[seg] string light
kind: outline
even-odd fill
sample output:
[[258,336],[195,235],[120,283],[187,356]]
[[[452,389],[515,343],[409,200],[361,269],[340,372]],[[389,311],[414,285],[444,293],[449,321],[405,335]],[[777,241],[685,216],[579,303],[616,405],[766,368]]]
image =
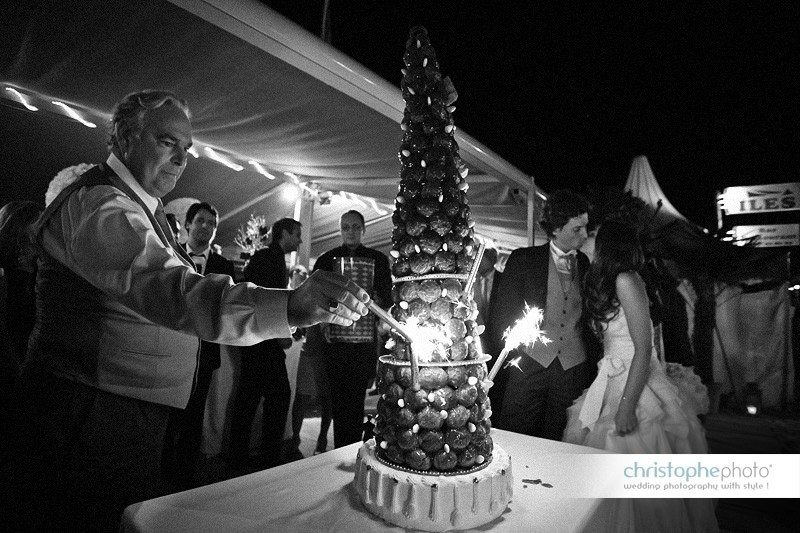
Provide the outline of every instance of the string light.
[[273,174],[269,173],[261,164],[253,160],[248,160],[248,164],[252,165],[256,171],[256,172],[266,177],[271,180],[275,180],[277,178]]
[[377,202],[372,198],[368,198],[369,201],[373,209],[378,215],[383,216],[388,214],[388,212],[378,206]]
[[349,192],[348,196],[351,201],[355,203],[359,206],[364,209],[368,208],[367,204],[357,195],[350,193]]
[[[338,197],[349,203],[354,203],[362,209],[371,209],[380,216],[385,216],[391,212],[387,205],[379,203],[373,198],[360,195],[341,190],[337,192],[325,190],[310,186],[305,183],[295,174],[287,170],[282,173],[292,181],[293,187],[287,187],[284,196],[289,200],[293,201],[300,197],[300,192],[305,191],[320,200],[321,205],[329,203],[331,199]],[[203,149],[207,157],[221,164],[238,172],[243,170],[245,166],[235,163],[233,159],[219,153],[206,145]],[[90,128],[97,128],[96,124],[86,120],[74,109],[65,103],[58,101],[52,101],[54,105],[61,107],[69,117]],[[11,87],[6,87],[7,91],[14,95],[27,110],[36,111],[39,109],[29,103],[26,95]],[[259,174],[271,180],[277,179],[275,175],[271,173],[257,161],[248,159],[247,163]],[[186,151],[198,160],[201,155],[197,144]]]
[[210,147],[205,147],[205,151],[209,158],[218,162],[229,168],[230,168],[238,172],[243,170],[245,168],[243,166],[232,162],[225,157],[219,154]]
[[24,107],[30,111],[38,111],[38,108],[32,105],[27,101],[27,97],[15,89],[10,87],[6,87],[6,91],[11,92],[20,102]]
[[89,122],[84,119],[72,108],[68,105],[62,102],[58,101],[52,101],[53,104],[58,106],[65,110],[66,114],[75,120],[79,122],[85,126],[91,128],[95,128],[97,127],[95,123]]

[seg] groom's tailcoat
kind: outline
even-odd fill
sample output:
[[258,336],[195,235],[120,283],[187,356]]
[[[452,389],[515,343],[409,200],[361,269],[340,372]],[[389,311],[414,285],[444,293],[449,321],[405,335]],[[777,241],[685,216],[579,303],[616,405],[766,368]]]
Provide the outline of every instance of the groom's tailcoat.
[[[582,281],[589,266],[589,261],[585,254],[577,252],[577,271],[568,285],[560,285],[555,265],[551,257],[550,244],[517,249],[511,255],[492,295],[487,318],[484,345],[485,351],[496,358],[503,348],[503,332],[514,324],[524,313],[526,305],[544,310],[545,318],[542,327],[551,342],[546,346],[538,342],[526,352],[519,350],[512,351],[506,362],[517,357],[530,357],[546,368],[557,358],[564,369],[568,369],[587,360],[594,360],[598,344],[590,338],[585,327],[581,326],[580,314],[583,297],[583,286]],[[490,392],[494,412],[501,412],[509,372],[517,369],[501,369]],[[579,325],[574,329],[563,326],[570,323]]]

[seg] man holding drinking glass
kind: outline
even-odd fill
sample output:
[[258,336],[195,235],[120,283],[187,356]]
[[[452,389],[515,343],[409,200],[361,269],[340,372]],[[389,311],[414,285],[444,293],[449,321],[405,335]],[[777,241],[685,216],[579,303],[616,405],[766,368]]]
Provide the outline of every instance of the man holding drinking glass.
[[[359,321],[356,327],[324,327],[325,339],[323,346],[324,357],[331,393],[334,434],[334,444],[337,448],[362,440],[365,392],[375,372],[376,361],[379,351],[376,328],[377,318],[371,313]],[[330,271],[342,274],[366,290],[379,307],[387,308],[391,303],[391,291],[392,283],[388,258],[378,250],[365,247],[361,242],[365,232],[365,220],[360,212],[352,210],[343,214],[340,220],[340,227],[343,244],[321,255],[315,263],[314,270]]]

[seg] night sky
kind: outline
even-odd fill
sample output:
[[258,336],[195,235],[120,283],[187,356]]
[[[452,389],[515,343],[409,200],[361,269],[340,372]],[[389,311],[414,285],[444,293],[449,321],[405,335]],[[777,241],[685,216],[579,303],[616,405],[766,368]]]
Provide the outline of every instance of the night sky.
[[[546,191],[565,186],[591,195],[606,186],[623,186],[634,155],[646,154],[667,198],[689,219],[707,228],[715,227],[714,191],[725,187],[797,181],[800,158],[799,111],[800,18],[796,2],[715,2],[675,1],[627,6],[622,3],[530,2],[525,3],[446,1],[347,2],[331,0],[331,44],[387,80],[399,85],[403,51],[409,28],[419,23],[427,27],[444,75],[450,76],[459,93],[455,124],[529,175]],[[268,5],[319,36],[323,1],[263,0]]]

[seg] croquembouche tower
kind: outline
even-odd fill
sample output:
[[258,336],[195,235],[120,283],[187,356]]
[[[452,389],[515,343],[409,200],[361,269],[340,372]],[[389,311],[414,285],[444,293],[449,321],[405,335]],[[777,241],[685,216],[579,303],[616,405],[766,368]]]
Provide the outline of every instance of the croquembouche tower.
[[473,237],[473,223],[467,199],[467,169],[461,159],[454,135],[453,104],[457,96],[449,78],[442,78],[435,51],[424,27],[411,29],[403,60],[402,90],[406,105],[402,125],[400,185],[395,204],[392,254],[394,279],[392,316],[415,338],[413,344],[394,332],[390,341],[391,355],[381,357],[378,367],[377,384],[380,393],[375,424],[375,438],[359,449],[354,485],[369,511],[398,526],[431,531],[476,527],[495,519],[505,510],[513,494],[510,456],[492,442],[486,360],[480,349],[476,310],[470,289],[480,249]]

